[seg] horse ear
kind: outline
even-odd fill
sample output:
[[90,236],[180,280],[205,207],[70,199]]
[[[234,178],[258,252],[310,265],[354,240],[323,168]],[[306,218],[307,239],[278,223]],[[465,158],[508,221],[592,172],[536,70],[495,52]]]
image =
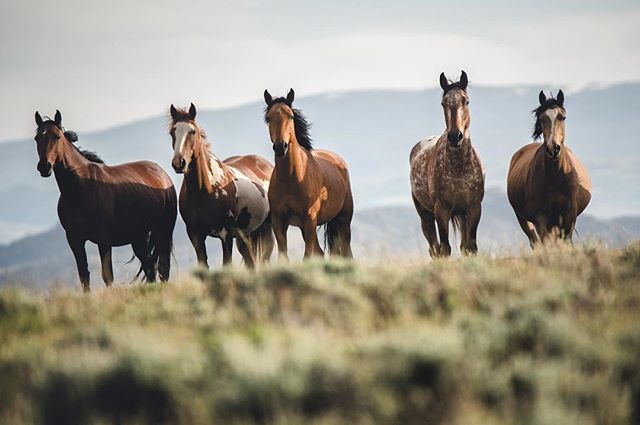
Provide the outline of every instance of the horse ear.
[[265,103],[269,106],[271,106],[274,100],[266,88],[264,91],[264,97]]
[[468,83],[468,78],[466,72],[463,70],[462,69],[461,76],[459,82],[463,90],[466,90]]
[[559,90],[558,94],[557,95],[556,99],[560,106],[562,107],[564,102],[564,94],[562,90]]
[[195,106],[192,102],[190,105],[189,112],[189,116],[191,120],[195,120],[197,111]]
[[59,110],[56,110],[55,116],[54,117],[54,121],[56,125],[56,126],[61,127],[62,119],[61,114]]
[[541,90],[539,94],[539,102],[541,106],[544,106],[547,100],[546,95],[543,93],[545,92]]
[[40,127],[43,123],[42,117],[41,116],[37,110],[35,113],[35,121],[38,127]]
[[449,85],[448,81],[443,71],[440,75],[440,85],[443,91],[446,91]]
[[286,99],[289,105],[292,105],[293,102],[295,97],[295,93],[293,89],[291,87],[287,95]]
[[175,108],[173,104],[171,104],[170,109],[170,111],[171,117],[174,121],[178,119],[178,112],[176,108]]

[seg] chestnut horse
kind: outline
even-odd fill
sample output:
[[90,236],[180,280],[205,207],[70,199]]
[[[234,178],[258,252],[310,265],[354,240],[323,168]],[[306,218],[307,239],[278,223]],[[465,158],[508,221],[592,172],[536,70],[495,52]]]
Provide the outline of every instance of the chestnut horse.
[[353,202],[348,169],[344,160],[336,154],[325,150],[313,150],[308,130],[309,125],[301,111],[292,107],[295,94],[291,88],[287,97],[273,99],[267,90],[263,91],[266,105],[264,118],[267,124],[275,155],[275,165],[268,194],[272,212],[273,227],[281,259],[287,259],[287,230],[290,225],[300,227],[305,244],[305,257],[324,254],[317,237],[316,227],[325,224],[325,241],[330,253],[352,259],[350,226],[353,213]]
[[112,247],[131,244],[134,253],[141,263],[139,274],[143,271],[147,281],[155,281],[157,271],[162,281],[166,281],[170,274],[170,258],[172,250],[172,236],[177,213],[176,193],[172,181],[159,165],[146,161],[136,162],[113,166],[106,165],[95,154],[78,149],[73,143],[78,140],[75,132],[63,130],[61,113],[57,110],[54,119],[44,119],[36,112],[37,133],[35,137],[39,159],[37,168],[42,177],[49,177],[53,170],[60,192],[58,215],[76,262],[82,287],[85,292],[90,291],[90,280],[85,245],[88,240],[98,245],[102,266],[102,277],[107,288],[113,283]]
[[266,159],[256,155],[234,156],[221,161],[211,151],[204,132],[196,122],[196,109],[192,102],[188,111],[171,105],[169,127],[174,151],[172,165],[176,173],[184,174],[179,200],[180,213],[187,227],[187,232],[201,266],[208,267],[205,240],[208,236],[219,238],[222,243],[224,265],[232,261],[233,238],[247,266],[253,268],[257,261],[265,261],[269,259],[273,250],[273,238],[267,192],[273,167]]
[[451,252],[449,241],[449,223],[451,219],[454,229],[461,231],[461,253],[466,254],[476,254],[477,248],[476,234],[481,215],[481,204],[484,194],[484,169],[478,154],[471,143],[469,128],[470,124],[469,101],[467,90],[468,80],[467,75],[463,70],[459,82],[449,82],[443,72],[440,76],[440,84],[443,91],[442,104],[445,116],[446,130],[440,137],[434,136],[422,140],[414,146],[410,154],[410,177],[413,202],[421,220],[422,231],[430,246],[429,251],[431,256],[449,256]]
[[561,89],[555,98],[547,98],[542,90],[539,95],[539,105],[533,112],[536,118],[533,134],[534,141],[543,136],[543,143],[530,143],[518,150],[512,157],[507,178],[507,189],[509,201],[513,208],[521,228],[527,236],[532,249],[537,242],[560,236],[566,240],[571,241],[577,217],[587,206],[591,198],[591,182],[585,167],[565,144],[565,127],[566,111],[564,105],[564,95]]

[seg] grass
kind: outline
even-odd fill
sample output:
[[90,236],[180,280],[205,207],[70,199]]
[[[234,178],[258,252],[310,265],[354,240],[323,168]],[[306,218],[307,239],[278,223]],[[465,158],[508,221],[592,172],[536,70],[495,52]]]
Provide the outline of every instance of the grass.
[[640,243],[617,252],[590,245],[552,247],[511,259],[466,258],[407,265],[368,265],[336,261],[318,261],[269,267],[256,274],[235,268],[210,272],[198,271],[194,277],[165,285],[126,286],[87,295],[64,291],[42,294],[7,288],[0,290],[0,423],[89,424],[212,424],[505,424],[640,424]]

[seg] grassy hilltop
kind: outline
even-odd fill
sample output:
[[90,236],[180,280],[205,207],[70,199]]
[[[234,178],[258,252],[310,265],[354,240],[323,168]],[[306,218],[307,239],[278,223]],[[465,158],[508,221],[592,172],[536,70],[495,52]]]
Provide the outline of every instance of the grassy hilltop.
[[124,286],[84,296],[77,291],[40,294],[13,289],[0,289],[0,423],[129,424],[155,423],[232,424],[617,424],[640,423],[640,243],[616,252],[592,246],[556,247],[510,259],[468,258],[403,265],[370,265],[332,261],[269,267],[256,274],[232,268],[165,285]]

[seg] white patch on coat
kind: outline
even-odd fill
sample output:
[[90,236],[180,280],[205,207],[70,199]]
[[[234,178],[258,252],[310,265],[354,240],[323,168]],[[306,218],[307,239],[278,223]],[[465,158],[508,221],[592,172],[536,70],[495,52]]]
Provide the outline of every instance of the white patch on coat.
[[417,162],[424,162],[423,158],[424,154],[435,147],[439,139],[439,136],[430,136],[419,141],[419,150],[413,157],[410,164],[411,171],[411,187],[414,194],[419,190],[418,186],[425,186],[426,182],[424,180],[426,177],[426,171],[424,170],[421,172],[417,170],[414,170]]
[[224,178],[224,171],[219,160],[213,155],[211,155],[210,165],[210,169],[208,174],[211,184],[214,186],[221,182]]
[[264,222],[269,212],[269,203],[264,191],[257,187],[256,184],[240,171],[231,167],[232,172],[236,178],[233,182],[236,188],[236,217],[240,216],[241,211],[245,208],[250,215],[249,225],[242,230],[251,232],[258,228]]
[[174,125],[174,154],[182,154],[182,150],[187,137],[191,132],[196,130],[194,125],[186,122],[179,122]]

